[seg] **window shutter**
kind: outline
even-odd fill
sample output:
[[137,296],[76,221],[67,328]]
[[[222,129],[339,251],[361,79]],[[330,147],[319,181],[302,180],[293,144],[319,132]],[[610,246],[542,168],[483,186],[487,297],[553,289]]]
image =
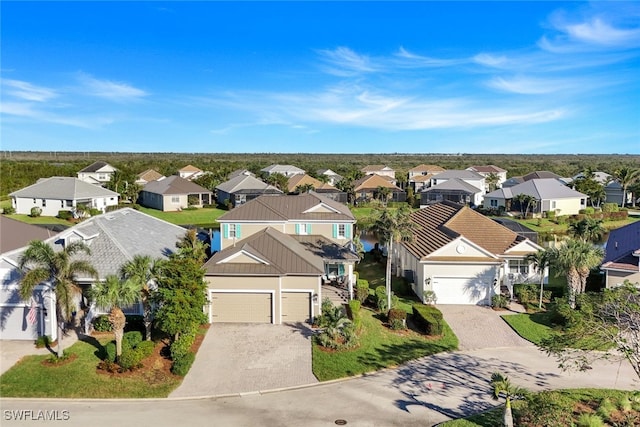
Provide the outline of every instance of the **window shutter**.
[[226,224],[222,224],[223,228],[223,237],[226,239],[230,238],[229,237],[229,225],[225,223]]
[[236,224],[236,237],[237,239],[241,239],[241,224]]
[[307,234],[312,234],[311,228],[311,224],[307,224]]
[[346,224],[345,227],[345,238],[350,239],[351,239],[351,224]]
[[343,276],[345,272],[344,264],[338,264],[338,275]]
[[295,224],[295,234],[298,235],[300,234],[300,224]]
[[338,236],[338,226],[337,224],[333,224],[333,233],[332,237],[335,238],[339,237]]

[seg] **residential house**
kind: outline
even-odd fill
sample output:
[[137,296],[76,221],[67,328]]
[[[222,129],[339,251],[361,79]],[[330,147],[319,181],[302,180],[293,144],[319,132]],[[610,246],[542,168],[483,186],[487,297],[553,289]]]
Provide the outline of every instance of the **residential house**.
[[43,240],[57,233],[43,226],[39,226],[26,223],[8,217],[4,215],[0,215],[0,254],[20,248],[27,245],[30,241],[37,240]]
[[405,191],[390,182],[391,177],[387,176],[384,177],[376,174],[372,174],[364,176],[364,177],[353,182],[355,197],[356,195],[356,202],[365,202],[379,198],[379,191],[381,187],[388,188],[390,193],[388,201],[402,202],[406,202],[406,195]]
[[74,211],[80,206],[92,209],[97,209],[103,212],[109,207],[118,205],[119,194],[97,185],[91,184],[74,177],[51,177],[40,179],[34,184],[9,194],[12,200],[12,205],[17,214],[30,214],[32,208],[40,208],[42,216],[57,216],[60,210]]
[[168,177],[147,183],[140,192],[139,203],[144,206],[163,211],[179,211],[190,206],[202,207],[204,205],[212,204],[213,198],[212,192],[207,189],[177,175]]
[[221,216],[218,220],[221,225],[221,251],[215,254],[205,265],[205,276],[209,289],[209,319],[213,322],[244,322],[279,323],[306,321],[319,314],[323,295],[327,290],[322,284],[331,280],[343,283],[351,296],[353,292],[354,265],[359,259],[352,249],[355,219],[346,206],[314,193],[299,195],[261,196]]
[[[481,166],[471,166],[466,169],[471,171],[476,172],[485,177],[485,190],[487,193],[497,188],[501,188],[503,183],[507,180],[507,171],[497,166],[493,165],[485,165]],[[495,183],[491,179],[487,180],[486,178],[491,176],[495,176]],[[493,184],[494,188],[490,188]]]
[[77,174],[77,178],[85,182],[92,184],[103,185],[107,183],[111,180],[111,176],[118,170],[104,161],[97,161],[79,171]]
[[420,194],[421,206],[431,203],[439,201],[449,200],[457,203],[468,204],[476,206],[481,204],[485,186],[485,178],[479,173],[467,170],[447,170],[431,177],[429,188],[423,188]]
[[433,176],[445,171],[445,169],[439,166],[435,165],[428,165],[422,164],[413,168],[408,171],[408,183],[413,189],[416,194],[423,189],[430,186],[431,179]]
[[310,185],[313,187],[313,191],[340,203],[347,203],[347,194],[336,188],[330,184],[322,182],[308,175],[304,174],[305,175],[295,175],[289,178],[288,185],[288,192],[292,193],[296,192],[296,189],[301,186]]
[[306,174],[304,170],[292,165],[283,165],[273,164],[260,170],[268,175],[271,175],[277,173],[281,174],[287,177],[292,177],[290,176],[301,174],[299,175]]
[[237,169],[230,173],[227,177],[228,180],[240,176],[250,176],[255,177],[255,174],[250,171],[246,169]]
[[[165,258],[176,250],[176,243],[185,235],[185,229],[130,208],[126,208],[90,218],[49,238],[42,240],[58,251],[70,242],[81,241],[91,249],[91,255],[77,254],[74,259],[89,261],[98,272],[98,280],[103,280],[106,276],[119,273],[120,267],[137,255],[147,255],[154,259]],[[57,339],[55,300],[50,283],[44,282],[36,287],[34,298],[37,309],[36,321],[33,325],[26,321],[31,302],[20,299],[19,293],[19,281],[22,275],[17,268],[21,255],[26,251],[26,246],[0,254],[0,279],[2,283],[0,289],[0,335],[2,339],[32,340],[43,334]],[[77,317],[86,330],[90,329],[92,319],[103,311],[90,304],[85,292],[97,279],[79,276],[78,281],[85,296],[76,300],[78,311]],[[143,314],[139,303],[124,308],[126,314]]]
[[535,171],[528,174],[521,176],[512,177],[508,179],[502,183],[502,188],[512,187],[519,184],[535,179],[555,179],[562,183],[566,185],[570,180],[569,178],[564,178],[552,172],[548,171]]
[[511,187],[504,187],[494,191],[485,195],[483,205],[486,208],[503,208],[507,211],[517,209],[522,210],[514,199],[520,194],[524,194],[533,198],[536,201],[529,207],[528,211],[538,215],[548,211],[555,211],[557,215],[569,215],[578,214],[580,210],[585,208],[588,196],[572,189],[563,184],[562,182],[554,178],[548,178],[546,179],[533,179]]
[[611,288],[621,285],[626,280],[635,285],[640,287],[640,220],[613,230],[609,234],[605,248],[605,255],[601,269],[605,274],[605,284],[607,288]]
[[251,175],[239,174],[225,182],[220,184],[216,188],[218,204],[225,204],[228,199],[232,206],[236,207],[260,196],[265,195],[273,195],[282,194],[281,190],[258,179]]
[[343,177],[330,169],[321,169],[317,171],[318,176],[319,175],[323,175],[327,177],[327,181],[330,185],[334,186],[343,179]]
[[503,182],[501,188],[505,188],[512,187],[521,183],[525,182],[524,178],[521,176],[515,176],[517,177],[512,177]]
[[158,179],[165,178],[165,176],[158,172],[152,169],[148,169],[143,172],[137,175],[135,183],[136,184],[143,186],[150,182],[158,180]]
[[[609,174],[601,171],[595,171],[593,174],[593,179],[604,187],[605,193],[605,201],[608,203],[615,203],[620,206],[623,206],[631,201],[631,192],[627,192],[626,199],[624,197],[622,185]],[[571,182],[574,183],[575,181],[584,177],[584,173],[579,173],[572,178]]]
[[438,304],[456,304],[489,305],[493,295],[500,293],[503,288],[513,294],[513,283],[538,282],[540,278],[526,260],[526,255],[541,249],[538,245],[484,216],[465,206],[446,201],[429,205],[411,214],[411,219],[416,225],[413,242],[400,242],[393,254],[394,266],[398,275],[402,275],[409,280],[414,291],[420,299],[425,300],[424,291],[434,291]]
[[178,175],[179,177],[190,181],[203,175],[204,171],[194,166],[189,164],[178,171]]
[[385,165],[369,165],[362,168],[361,171],[366,175],[374,175],[385,176],[393,179],[393,183],[395,184],[395,170]]

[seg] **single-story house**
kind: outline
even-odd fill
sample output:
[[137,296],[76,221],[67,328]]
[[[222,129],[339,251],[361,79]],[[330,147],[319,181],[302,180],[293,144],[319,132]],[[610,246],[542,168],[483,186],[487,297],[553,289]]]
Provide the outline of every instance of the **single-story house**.
[[260,170],[268,175],[271,175],[277,173],[281,174],[287,177],[292,177],[290,176],[301,174],[299,175],[306,174],[304,170],[292,165],[283,165],[273,164]]
[[484,192],[484,188],[478,188],[459,178],[452,178],[427,188],[423,188],[420,194],[420,206],[423,207],[431,203],[440,202],[446,200],[461,204],[476,206],[481,203]]
[[220,184],[216,187],[217,203],[224,204],[226,200],[230,201],[233,207],[239,206],[257,197],[264,195],[273,195],[282,194],[282,191],[276,187],[266,183],[251,175],[240,174]]
[[99,185],[103,185],[107,183],[111,180],[111,176],[118,170],[116,168],[103,161],[97,161],[79,171],[77,174],[77,178],[85,182]]
[[[165,258],[176,250],[176,244],[185,234],[185,229],[130,208],[126,208],[90,218],[49,238],[42,240],[59,251],[67,242],[82,241],[91,249],[91,255],[77,254],[77,259],[89,261],[98,272],[99,280],[111,274],[118,274],[120,267],[137,255],[147,255],[153,258]],[[0,335],[1,339],[31,340],[45,334],[56,340],[56,321],[55,296],[47,282],[37,286],[34,297],[37,308],[37,321],[33,324],[28,323],[26,316],[30,307],[29,301],[22,300],[19,295],[19,282],[21,274],[17,267],[21,256],[27,247],[26,246],[0,254]],[[94,306],[87,306],[88,300],[84,297],[77,299],[76,304],[84,325],[88,330],[92,318],[103,312]],[[92,278],[77,278],[81,288],[85,291],[96,281]],[[126,314],[142,314],[140,304],[125,308]]]
[[539,281],[539,277],[525,259],[527,255],[542,248],[538,245],[469,208],[469,207],[446,201],[429,205],[411,214],[411,219],[416,225],[413,241],[405,241],[394,247],[393,264],[397,274],[402,275],[409,280],[414,291],[420,299],[425,300],[424,291],[431,291],[435,293],[437,304],[456,304],[489,305],[493,295],[500,293],[502,289],[507,289],[512,294],[514,283]]
[[531,197],[536,201],[535,206],[530,206],[529,211],[535,214],[541,214],[548,211],[554,211],[559,215],[569,215],[578,214],[580,210],[585,208],[588,196],[572,189],[563,184],[562,182],[554,178],[547,178],[545,179],[533,179],[511,187],[504,187],[494,191],[485,195],[483,205],[486,208],[498,208],[503,207],[507,210],[513,210],[516,206],[515,198],[520,194],[524,194]]
[[640,220],[611,231],[608,237],[605,249],[605,255],[601,269],[605,274],[605,284],[607,288],[615,287],[623,284],[626,279],[633,284],[640,286]]
[[179,177],[190,181],[203,175],[204,171],[190,164],[178,170],[178,175]]
[[136,184],[143,186],[150,182],[158,180],[158,179],[165,178],[165,176],[158,172],[152,169],[148,169],[143,172],[137,175],[135,183]]
[[356,202],[365,202],[378,198],[379,188],[382,187],[388,188],[390,192],[390,196],[388,201],[401,202],[406,201],[406,192],[389,181],[394,178],[387,176],[382,176],[375,174],[370,174],[353,182],[355,197],[356,195]]
[[213,198],[213,193],[207,189],[177,175],[168,177],[147,183],[143,188],[139,196],[139,203],[144,206],[164,211],[178,211],[190,206],[200,207],[204,205],[212,204]]
[[325,183],[314,178],[306,174],[302,175],[295,175],[289,178],[288,185],[288,193],[295,193],[297,188],[301,186],[310,185],[313,187],[313,191],[338,202],[343,203],[347,203],[347,194],[328,183]]
[[60,210],[74,211],[79,206],[105,211],[107,207],[118,205],[119,194],[103,187],[86,182],[74,177],[51,177],[40,179],[34,184],[9,194],[12,200],[12,205],[17,214],[30,214],[33,207],[41,209],[41,216],[57,216]]

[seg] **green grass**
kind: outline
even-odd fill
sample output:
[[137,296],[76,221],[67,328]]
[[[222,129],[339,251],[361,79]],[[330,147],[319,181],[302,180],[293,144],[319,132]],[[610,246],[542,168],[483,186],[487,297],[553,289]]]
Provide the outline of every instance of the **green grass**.
[[360,337],[360,344],[357,348],[345,351],[331,352],[324,351],[317,344],[313,343],[313,372],[320,381],[324,381],[361,374],[389,367],[394,367],[413,359],[438,353],[457,349],[458,341],[448,325],[444,324],[445,334],[440,338],[431,338],[410,330],[402,333],[392,331],[385,327],[373,311],[367,308],[362,309],[363,332]]
[[159,369],[145,373],[135,373],[114,377],[98,371],[96,368],[100,360],[96,355],[97,347],[113,340],[111,336],[88,343],[79,341],[66,350],[72,354],[77,354],[77,359],[59,366],[51,365],[43,365],[42,361],[50,357],[42,355],[25,357],[0,377],[0,396],[34,398],[38,397],[55,398],[140,398],[165,397],[181,383],[181,378],[165,373]]
[[228,211],[215,208],[204,208],[193,210],[185,210],[178,212],[163,212],[155,209],[140,207],[140,211],[159,219],[178,225],[192,225],[207,226],[211,228],[218,228],[217,219]]
[[[521,220],[523,219],[509,218],[537,232],[556,234],[560,235],[567,234],[568,228],[568,223],[562,224],[557,224],[545,218],[539,219],[529,219]],[[604,221],[602,224],[605,229],[610,230],[618,228],[640,220],[640,218],[634,217],[630,217],[624,220]]]
[[539,313],[527,314],[513,314],[501,316],[503,320],[523,338],[535,344],[539,345],[543,339],[547,338],[551,335],[552,329],[550,318],[550,314],[547,312],[537,312]]
[[56,224],[63,225],[67,227],[73,226],[74,224],[66,220],[61,219],[56,217],[43,216],[37,217],[32,217],[28,215],[14,214],[5,216],[25,223],[37,225],[43,225]]

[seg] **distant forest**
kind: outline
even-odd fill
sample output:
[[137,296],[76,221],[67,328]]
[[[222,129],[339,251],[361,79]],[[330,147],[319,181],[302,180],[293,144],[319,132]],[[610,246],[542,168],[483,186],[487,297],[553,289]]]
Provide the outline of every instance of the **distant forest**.
[[570,177],[585,170],[611,172],[624,166],[640,168],[640,155],[526,155],[504,154],[405,154],[399,153],[377,154],[364,154],[248,153],[244,154],[212,153],[128,153],[106,152],[36,152],[0,151],[0,197],[5,198],[9,193],[34,183],[40,178],[55,176],[75,176],[78,171],[96,161],[104,161],[119,169],[126,175],[135,175],[148,169],[154,169],[166,176],[174,174],[181,168],[189,164],[222,177],[239,168],[245,168],[255,173],[272,164],[290,164],[302,168],[312,175],[319,169],[330,169],[341,175],[349,175],[367,165],[383,164],[395,169],[398,178],[406,175],[408,170],[420,164],[435,164],[447,169],[464,169],[470,166],[494,164],[508,171],[508,177],[523,175],[536,170],[547,170],[564,177]]

